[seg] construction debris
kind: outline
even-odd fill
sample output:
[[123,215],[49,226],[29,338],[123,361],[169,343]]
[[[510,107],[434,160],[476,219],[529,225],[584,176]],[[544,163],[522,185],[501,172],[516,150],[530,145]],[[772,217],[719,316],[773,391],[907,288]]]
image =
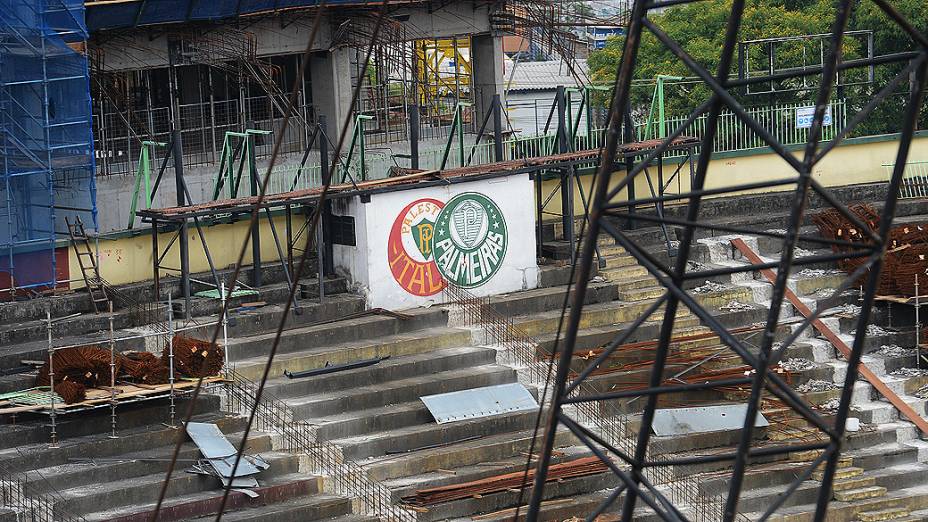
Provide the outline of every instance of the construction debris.
[[883,357],[903,357],[916,355],[917,350],[913,348],[904,348],[900,346],[894,344],[890,345],[883,345],[877,350],[870,354]]
[[833,398],[818,406],[818,409],[828,413],[833,413],[837,411],[839,407],[840,403],[840,399],[836,398]]
[[797,391],[801,393],[819,392],[839,389],[839,386],[833,382],[821,380],[813,379],[797,387]]
[[834,270],[814,269],[807,268],[802,270],[795,274],[797,277],[804,278],[808,278],[823,277],[842,273],[839,271]]
[[832,309],[836,314],[844,314],[856,317],[861,312],[862,308],[860,306],[848,303],[843,305],[836,307]]
[[904,367],[893,371],[889,374],[892,376],[899,377],[915,377],[928,375],[928,370],[924,369]]
[[[216,424],[208,423],[188,422],[186,428],[187,433],[203,454],[204,459],[193,466],[189,472],[215,476],[221,480],[223,486],[228,486],[231,480],[233,488],[254,488],[258,486],[257,480],[252,476],[268,468],[269,464],[259,457],[247,457],[243,455],[236,468],[237,450],[226,438]],[[243,492],[251,496],[252,492]],[[235,470],[233,478],[233,467]]]
[[361,368],[378,364],[381,362],[390,358],[390,355],[382,357],[378,357],[356,361],[345,363],[332,365],[327,361],[324,367],[295,372],[290,372],[285,369],[283,373],[287,377],[291,379],[315,376],[353,369]]
[[[890,334],[891,332],[873,324],[867,325],[866,334],[868,336],[882,336]],[[849,333],[852,335],[856,335],[857,331],[853,330]]]
[[[414,507],[423,507],[445,502],[468,498],[478,498],[483,495],[501,492],[529,486],[533,483],[535,470],[531,469],[527,471],[519,471],[463,483],[418,490],[414,494],[403,497],[403,501],[406,505]],[[546,478],[548,482],[560,481],[571,478],[593,475],[608,471],[607,465],[597,457],[593,456],[551,465]]]
[[928,399],[928,384],[926,384],[913,393],[913,395],[919,398],[924,399]]
[[807,370],[815,368],[815,363],[809,360],[802,358],[790,358],[781,362],[780,366],[786,370],[793,372]]
[[751,304],[742,303],[736,300],[730,300],[729,303],[720,307],[720,311],[729,312],[749,310],[755,309]]
[[713,281],[707,280],[704,284],[693,289],[692,292],[698,294],[703,294],[722,291],[726,289],[726,286],[720,283]]

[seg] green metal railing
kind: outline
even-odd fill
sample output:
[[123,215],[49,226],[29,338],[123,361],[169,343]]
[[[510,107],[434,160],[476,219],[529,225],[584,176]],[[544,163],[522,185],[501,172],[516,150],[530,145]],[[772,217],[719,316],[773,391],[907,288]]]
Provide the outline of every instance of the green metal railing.
[[[797,110],[808,106],[808,104],[782,104],[773,106],[750,108],[745,110],[770,132],[777,140],[786,145],[806,143],[809,129],[797,125]],[[488,164],[495,161],[493,142],[487,141],[474,145],[472,136],[454,136],[456,152],[449,155],[449,145],[420,151],[419,168],[426,170],[440,170],[444,159],[448,168],[457,167],[460,163],[462,145],[469,160],[468,165]],[[729,152],[765,148],[766,144],[731,112],[721,113],[715,147],[715,152]],[[384,152],[367,151],[363,154],[351,154],[340,168],[342,173],[349,172],[356,181],[387,178],[391,168],[397,164],[394,156]],[[553,125],[547,134],[513,137],[503,141],[504,160],[510,160],[550,155],[557,153],[557,136]],[[316,165],[285,165],[276,168],[271,180],[268,193],[277,193],[295,189],[309,188],[321,185],[320,167]],[[684,115],[666,115],[661,129],[660,119],[636,124],[636,135],[640,141],[652,136],[667,136],[688,118]],[[570,124],[572,151],[599,148],[603,142],[605,129]],[[830,140],[847,124],[847,106],[844,100],[831,103],[832,124],[823,128],[823,140]],[[697,118],[685,134],[699,139],[706,133],[707,115]],[[665,158],[684,157],[688,151],[681,150],[665,153]],[[294,188],[293,180],[298,171],[300,176]],[[570,117],[575,124],[581,120],[575,115]],[[928,185],[922,189],[928,191]],[[363,162],[358,159],[363,156]]]
[[[757,121],[781,143],[787,145],[803,144],[807,142],[809,129],[800,127],[797,123],[797,110],[808,106],[808,104],[782,104],[773,106],[747,108],[746,112]],[[715,146],[715,152],[729,152],[763,148],[768,145],[753,132],[731,111],[723,111],[719,118],[718,130]],[[847,124],[847,101],[839,100],[831,104],[832,124],[823,127],[822,140],[831,140]],[[706,133],[707,115],[701,115],[684,134],[700,138]],[[664,132],[658,135],[668,135],[687,119],[686,115],[666,117]],[[638,139],[643,139],[647,126],[638,125]],[[686,153],[679,151],[666,156],[683,155]]]
[[[900,188],[898,197],[910,199],[921,198],[928,198],[928,161],[916,161],[906,163]],[[883,167],[887,169],[887,177],[891,176],[895,164],[884,164]]]

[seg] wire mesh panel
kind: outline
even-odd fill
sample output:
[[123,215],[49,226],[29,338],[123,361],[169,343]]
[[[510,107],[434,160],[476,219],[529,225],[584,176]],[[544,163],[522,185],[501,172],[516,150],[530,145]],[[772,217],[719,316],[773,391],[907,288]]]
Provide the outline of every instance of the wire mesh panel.
[[[737,520],[746,471],[764,457],[808,456],[792,481],[753,519],[768,520],[815,471],[821,483],[816,493],[814,521],[824,520],[832,494],[855,382],[868,371],[859,367],[871,313],[909,151],[923,102],[928,65],[928,39],[886,0],[871,0],[909,41],[912,51],[860,58],[842,56],[847,43],[847,27],[859,2],[840,0],[834,3],[832,27],[820,65],[737,79],[736,52],[745,10],[765,7],[740,0],[731,1],[723,44],[710,68],[664,30],[650,11],[692,2],[652,2],[640,0],[634,4],[616,80],[607,133],[590,212],[590,226],[578,261],[576,284],[555,371],[551,408],[527,519],[539,520],[555,434],[560,427],[567,428],[612,470],[620,484],[586,518],[591,521],[604,512],[619,513],[622,522],[637,519],[636,509],[646,507],[664,520]],[[899,135],[895,160],[878,225],[868,226],[812,175],[818,163],[901,86],[908,86],[907,99],[899,116]],[[711,93],[685,120],[673,122],[661,144],[628,164],[616,161],[623,118],[631,111],[630,90],[638,63],[638,51],[643,38],[654,38]],[[647,310],[595,353],[575,353],[596,246],[602,234],[612,238],[655,278],[663,291]],[[848,346],[833,334],[829,339],[843,354],[848,365],[833,418],[813,409],[794,391],[776,365],[787,348],[812,327],[821,329],[820,317],[848,288],[856,288],[859,280],[863,282],[853,342]],[[733,445],[696,455],[667,455],[652,435],[656,411],[675,396],[728,389],[730,399],[747,405]],[[751,345],[732,328],[726,327],[699,301],[691,281],[759,272],[773,285],[759,341]],[[748,85],[760,85],[791,78],[807,79],[815,93],[801,152],[795,155],[755,112],[747,110],[736,95]],[[752,180],[709,178],[709,165],[717,146],[725,146],[725,133],[736,121],[752,130],[751,143],[764,144],[792,169],[791,176],[766,182],[761,174]],[[692,313],[719,339],[725,354],[740,362],[742,371],[719,378],[690,380],[667,379],[684,348],[676,329],[681,316]],[[691,186],[679,193],[623,200],[622,192],[681,136],[700,135],[700,153]],[[779,190],[790,203],[784,230],[766,230],[758,226],[710,223],[706,212],[707,198],[739,194],[746,191]],[[816,310],[807,309],[787,286],[793,268],[856,259],[856,268]],[[642,383],[637,386],[598,388],[593,377],[640,332],[645,321],[657,326],[647,364],[641,368]],[[891,76],[856,113],[830,118],[838,72],[875,65],[889,68]],[[855,226],[866,237],[853,241],[804,234],[802,228],[810,194]],[[806,437],[759,443],[755,426],[756,414],[772,401],[810,426]],[[586,421],[576,409],[593,405],[606,416],[634,399],[640,405],[639,427],[619,437],[604,435],[596,424]],[[738,262],[716,268],[696,264],[696,241],[707,228],[737,236],[724,246],[740,252]],[[651,254],[641,238],[624,227],[637,222],[674,228],[680,242],[667,258]],[[727,490],[721,499],[707,498],[691,479],[674,487],[675,477],[688,476],[708,466],[724,470]],[[740,237],[764,235],[781,253],[773,261],[760,258]],[[805,316],[775,343],[781,324],[781,311],[792,304]],[[664,202],[679,204],[675,217],[638,211]],[[832,248],[832,254],[799,255],[800,244]],[[911,421],[928,427],[916,414]],[[694,121],[704,130],[694,133]],[[829,120],[838,127],[827,130]]]

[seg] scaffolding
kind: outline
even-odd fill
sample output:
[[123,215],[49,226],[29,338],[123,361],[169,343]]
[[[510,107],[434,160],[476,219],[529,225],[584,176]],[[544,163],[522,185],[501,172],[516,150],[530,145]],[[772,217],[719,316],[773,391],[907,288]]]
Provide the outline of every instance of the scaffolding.
[[[50,290],[69,279],[66,261],[61,268],[56,261],[56,238],[66,233],[65,218],[80,218],[89,223],[96,223],[94,164],[91,128],[89,80],[86,52],[87,33],[82,0],[0,0],[0,189],[4,190],[0,202],[0,296],[4,297]],[[58,254],[66,256],[68,251],[62,250]]]

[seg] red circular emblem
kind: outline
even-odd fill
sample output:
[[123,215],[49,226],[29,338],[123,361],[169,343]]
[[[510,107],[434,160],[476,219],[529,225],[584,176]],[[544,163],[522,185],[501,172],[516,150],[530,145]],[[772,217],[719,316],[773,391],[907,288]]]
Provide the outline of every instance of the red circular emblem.
[[418,296],[431,296],[443,290],[446,284],[439,272],[434,259],[433,246],[433,237],[437,216],[445,203],[431,198],[423,198],[408,204],[397,216],[391,228],[387,248],[387,258],[393,277],[406,292]]

